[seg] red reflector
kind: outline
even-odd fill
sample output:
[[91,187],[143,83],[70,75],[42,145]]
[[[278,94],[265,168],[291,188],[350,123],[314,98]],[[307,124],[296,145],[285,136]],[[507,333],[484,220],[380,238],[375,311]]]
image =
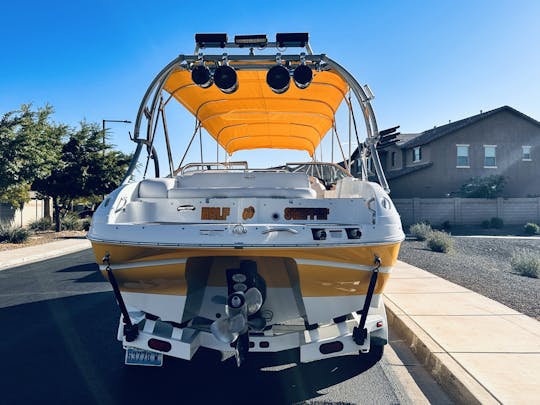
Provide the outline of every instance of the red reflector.
[[383,326],[383,322],[382,321],[378,321],[376,325],[378,327],[382,327]]
[[157,339],[151,338],[148,342],[148,346],[153,349],[156,350],[164,352],[168,352],[170,351],[172,347],[170,343],[166,341],[164,341]]
[[326,343],[321,345],[319,349],[322,354],[328,354],[338,352],[343,350],[343,343],[339,341],[334,341],[336,342]]
[[268,348],[270,345],[268,341],[260,341],[259,345],[261,349],[262,348]]

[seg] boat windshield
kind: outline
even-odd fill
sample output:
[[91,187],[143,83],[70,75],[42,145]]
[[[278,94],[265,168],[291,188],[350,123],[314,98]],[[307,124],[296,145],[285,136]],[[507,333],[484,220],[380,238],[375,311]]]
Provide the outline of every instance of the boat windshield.
[[303,172],[320,180],[327,189],[329,189],[338,182],[337,181],[343,178],[351,176],[345,169],[337,164],[332,163],[312,162],[306,163],[287,163],[285,167],[288,170],[292,172]]

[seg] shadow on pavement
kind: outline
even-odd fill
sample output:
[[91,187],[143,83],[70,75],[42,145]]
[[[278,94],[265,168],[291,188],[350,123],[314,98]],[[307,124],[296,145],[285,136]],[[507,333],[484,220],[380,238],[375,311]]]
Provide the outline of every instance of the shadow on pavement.
[[91,273],[85,276],[75,279],[71,280],[78,283],[87,283],[106,282],[106,280],[100,273],[98,265],[94,263],[88,263],[82,265],[72,266],[58,271],[58,273],[74,273],[87,272]]
[[367,356],[348,356],[305,364],[296,364],[298,355],[296,351],[288,351],[277,354],[252,354],[245,367],[237,368],[233,357],[221,362],[219,352],[201,349],[191,362],[167,358],[162,368],[127,367],[123,365],[124,352],[116,337],[118,310],[112,292],[98,292],[1,308],[0,313],[3,335],[0,347],[0,387],[3,403],[15,404],[24,403],[92,403],[109,404],[166,403],[170,404],[181,403],[291,403],[319,397],[318,391],[351,378],[371,368],[378,360]]

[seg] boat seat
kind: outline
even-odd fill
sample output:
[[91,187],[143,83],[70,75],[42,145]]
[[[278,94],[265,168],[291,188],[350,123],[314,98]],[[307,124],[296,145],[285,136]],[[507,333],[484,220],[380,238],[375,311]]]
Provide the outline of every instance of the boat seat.
[[250,197],[271,198],[316,198],[316,192],[310,188],[308,176],[304,173],[270,172],[205,172],[198,172],[176,177],[176,186],[168,191],[168,198],[198,198],[202,197],[215,198],[246,198]]
[[247,198],[251,197],[268,198],[306,198],[311,199],[317,197],[316,191],[308,188],[299,188],[263,187],[188,187],[184,188],[176,188],[168,191],[168,198]]
[[140,181],[138,189],[138,194],[140,198],[168,198],[168,191],[173,187],[175,183],[175,179],[171,178],[155,178],[153,179],[147,179]]

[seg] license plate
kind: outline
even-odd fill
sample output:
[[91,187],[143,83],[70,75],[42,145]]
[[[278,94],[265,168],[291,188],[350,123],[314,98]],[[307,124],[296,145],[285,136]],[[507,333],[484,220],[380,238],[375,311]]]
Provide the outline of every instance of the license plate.
[[125,364],[128,365],[154,366],[162,366],[163,362],[163,354],[150,351],[142,349],[130,347],[126,349]]

